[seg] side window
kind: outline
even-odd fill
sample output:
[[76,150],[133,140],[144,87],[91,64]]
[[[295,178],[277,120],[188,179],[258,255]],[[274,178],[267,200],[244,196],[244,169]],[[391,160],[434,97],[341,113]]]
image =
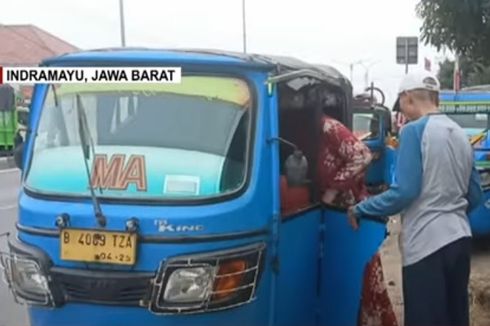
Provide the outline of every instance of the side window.
[[[280,182],[281,204],[281,210],[283,218],[291,217],[296,213],[313,205],[314,201],[315,177],[316,149],[317,139],[312,138],[314,129],[311,120],[312,116],[307,108],[299,109],[294,109],[283,107],[280,110],[280,120],[279,137],[284,140],[295,145],[302,152],[308,163],[307,178],[306,184],[301,185],[290,183],[288,179],[288,171],[287,166],[291,167],[291,162],[300,169],[302,165],[293,158],[294,149],[289,145],[282,143],[280,145]],[[291,169],[297,171],[296,167]]]
[[[344,123],[342,117],[346,116],[346,108],[338,90],[332,88],[325,84],[303,83],[303,87],[292,87],[291,83],[279,84],[279,136],[281,140],[280,150],[281,210],[283,218],[288,218],[307,208],[312,207],[320,203],[321,193],[320,189],[322,182],[319,178],[317,166],[323,148],[321,126],[322,118],[326,115],[333,117]],[[295,155],[295,151],[291,144],[300,150],[307,162],[306,172],[304,161]],[[307,180],[302,184],[296,183],[302,180],[305,171]]]

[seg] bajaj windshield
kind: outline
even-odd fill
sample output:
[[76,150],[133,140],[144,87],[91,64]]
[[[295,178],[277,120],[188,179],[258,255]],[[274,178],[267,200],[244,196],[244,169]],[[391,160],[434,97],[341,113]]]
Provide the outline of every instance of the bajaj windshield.
[[[248,84],[243,80],[235,78],[206,76],[183,76],[181,84],[63,84],[50,87],[43,106],[34,146],[34,150],[26,180],[26,187],[37,193],[76,196],[90,196],[89,179],[99,197],[166,200],[171,199],[184,200],[217,197],[238,191],[245,185],[251,132],[252,100]],[[87,169],[84,160],[84,150],[80,143],[80,106],[82,106],[92,144]]]

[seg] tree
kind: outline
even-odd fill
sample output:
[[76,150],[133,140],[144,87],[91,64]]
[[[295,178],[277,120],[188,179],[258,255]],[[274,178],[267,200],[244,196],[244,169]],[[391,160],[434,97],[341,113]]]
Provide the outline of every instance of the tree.
[[444,62],[440,63],[439,62],[439,67],[438,78],[440,82],[442,90],[443,89],[452,89],[453,87],[454,64],[455,63],[448,59],[447,58]]
[[490,64],[490,0],[421,0],[417,6],[417,13],[419,17],[423,19],[422,34],[421,38],[424,43],[434,46],[439,50],[446,48],[466,57],[472,61],[487,65]]
[[490,66],[485,66],[487,67],[484,67],[480,70],[469,74],[468,78],[468,82],[469,86],[490,84]]
[[[439,67],[438,78],[441,84],[441,88],[446,89],[452,89],[453,87],[454,70],[455,64],[452,60],[447,59],[441,63],[439,63]],[[469,83],[469,75],[473,72],[474,68],[472,66],[470,61],[466,59],[462,58],[460,61],[460,68],[462,73],[461,76],[461,87],[471,86]]]
[[[461,87],[467,87],[486,84],[490,84],[490,67],[476,64],[465,58],[460,58],[461,80]],[[440,81],[442,89],[453,89],[454,61],[447,59],[439,64],[438,78]]]

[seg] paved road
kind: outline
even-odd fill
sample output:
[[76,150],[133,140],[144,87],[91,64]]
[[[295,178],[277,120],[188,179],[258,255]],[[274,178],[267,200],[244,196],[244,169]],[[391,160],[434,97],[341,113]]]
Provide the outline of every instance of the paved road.
[[[0,234],[8,231],[14,233],[14,225],[17,212],[17,207],[16,203],[19,184],[19,171],[15,169],[11,169],[7,170],[0,170]],[[0,326],[19,326],[28,325],[28,320],[25,307],[14,303],[13,299],[4,282],[0,280]],[[0,238],[0,251],[6,251],[6,242],[4,238]]]
[[[490,247],[486,246],[488,243],[488,239],[482,239],[484,240],[474,241],[475,249],[473,250],[471,272],[469,288],[471,295],[471,300],[470,314],[472,326],[490,326],[490,272]],[[398,320],[398,326],[403,326],[403,313],[404,309],[402,291],[401,257],[398,243],[401,225],[398,217],[388,224],[391,236],[385,241],[381,250],[384,277],[388,285],[388,292]]]

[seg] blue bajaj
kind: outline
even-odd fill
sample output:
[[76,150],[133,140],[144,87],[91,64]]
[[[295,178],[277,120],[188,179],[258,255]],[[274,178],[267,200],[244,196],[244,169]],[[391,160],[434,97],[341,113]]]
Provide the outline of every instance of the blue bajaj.
[[356,326],[364,269],[386,236],[386,225],[366,220],[356,233],[349,228],[345,211],[320,205],[316,168],[319,150],[317,112],[327,98],[336,102],[339,120],[352,127],[352,88],[347,79],[330,67],[311,65],[295,59],[208,51],[116,49],[73,53],[42,62],[46,66],[182,67],[182,79],[180,84],[75,84],[37,85],[32,101],[28,135],[16,154],[22,173],[17,235],[9,237],[9,252],[2,255],[4,271],[14,297],[27,305],[32,325],[295,325]]
[[490,140],[488,136],[488,132],[490,124],[489,116],[490,112],[490,92],[476,89],[466,89],[459,92],[445,91],[440,94],[440,107],[442,112],[446,114],[464,129],[474,149],[475,164],[480,174],[481,184],[484,191],[484,199],[481,205],[476,208],[470,215],[470,222],[473,235],[477,238],[486,238],[490,233],[490,155]]

